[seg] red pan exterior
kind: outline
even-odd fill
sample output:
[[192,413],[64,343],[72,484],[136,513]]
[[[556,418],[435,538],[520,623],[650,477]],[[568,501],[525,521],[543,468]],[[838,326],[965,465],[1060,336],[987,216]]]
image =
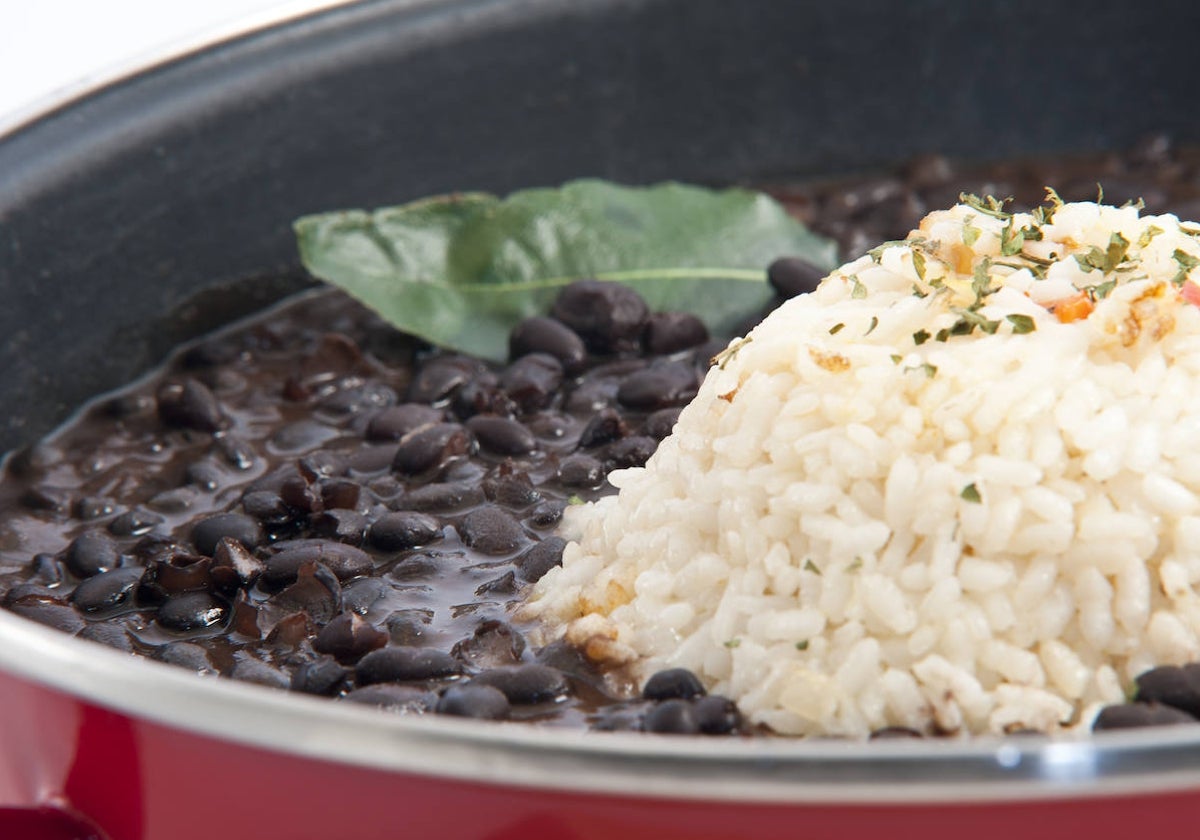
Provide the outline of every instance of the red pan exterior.
[[[1092,840],[1138,836],[1187,836],[1200,818],[1200,792],[1032,802],[901,805],[784,805],[656,799],[548,791],[438,779],[299,757],[204,736],[116,713],[31,682],[0,673],[0,693],[6,704],[0,719],[0,804],[0,836],[8,840],[62,840],[98,836],[113,840],[328,840],[333,837],[375,840],[428,836],[446,840],[661,840],[668,838],[707,840],[784,837],[912,840],[1011,840],[1022,837],[1086,837]],[[65,807],[82,819],[73,820],[53,807]],[[41,812],[12,808],[50,806]]]

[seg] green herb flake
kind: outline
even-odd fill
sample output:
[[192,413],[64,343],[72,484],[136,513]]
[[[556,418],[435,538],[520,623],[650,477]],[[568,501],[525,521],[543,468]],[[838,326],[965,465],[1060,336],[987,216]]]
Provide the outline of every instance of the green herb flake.
[[1200,259],[1179,249],[1174,250],[1172,257],[1181,268],[1172,281],[1176,285],[1182,285],[1186,279],[1191,270],[1200,264]]
[[869,335],[877,328],[879,321],[878,316],[873,316],[871,320],[868,328],[864,334],[864,336]]
[[844,323],[839,322],[829,329],[828,331],[830,335],[835,335],[841,331],[845,327]]
[[741,349],[754,340],[751,335],[736,340],[730,344],[727,348],[710,359],[710,364],[716,364],[720,370],[724,370],[728,362],[732,360]]
[[806,558],[803,566],[803,570],[811,572],[819,576],[823,574],[820,568],[813,562],[811,558]]
[[1011,256],[1019,254],[1023,248],[1025,239],[1023,230],[1014,228],[1012,219],[1010,217],[1001,232],[1001,254],[1004,256]]
[[1107,297],[1117,285],[1117,279],[1111,279],[1090,287],[1089,294],[1093,300],[1101,300]]
[[856,274],[849,278],[852,284],[851,299],[863,299],[867,297],[867,288],[859,279]]
[[998,199],[992,196],[988,196],[981,198],[972,194],[960,193],[960,202],[966,204],[979,212],[997,219],[1006,220],[1011,218],[1011,214],[1003,210],[1004,205],[1014,200],[1011,196],[1004,199]]
[[576,494],[571,494],[567,500],[567,504],[571,506],[584,504],[584,499],[580,496]]
[[919,367],[926,374],[927,378],[933,378],[936,374],[939,368],[929,363],[924,363]]
[[914,269],[918,277],[921,281],[925,281],[926,271],[926,264],[924,255],[914,247],[911,251]]
[[923,329],[916,332],[912,335],[914,342],[917,346],[923,345],[930,337],[930,333]]
[[1026,334],[1036,330],[1036,325],[1032,317],[1022,314],[1010,314],[1005,317],[1012,325],[1012,330],[1014,334]]
[[803,640],[795,642],[795,649],[799,651],[806,651],[809,646],[809,640]]
[[855,557],[853,561],[849,565],[847,568],[847,572],[855,572],[860,570],[863,566],[863,561],[861,557]]
[[963,488],[960,494],[961,498],[970,503],[978,504],[982,502],[981,495],[975,483],[970,483]]
[[938,330],[935,336],[935,340],[942,343],[946,342],[950,336],[950,330],[945,328]]
[[726,648],[731,649],[735,649],[740,646],[741,642],[741,638],[734,638],[727,640],[723,643]]
[[974,246],[978,240],[982,232],[980,228],[974,226],[969,224],[965,224],[962,231],[962,238],[963,244],[969,247]]
[[890,358],[894,365],[898,365],[902,361],[903,357],[898,354],[891,354]]
[[915,284],[914,283],[912,287],[913,291],[913,296],[922,299],[928,297],[928,292],[923,291],[920,287]]
[[1164,233],[1163,229],[1155,225],[1151,225],[1142,231],[1137,241],[1137,246],[1142,249],[1146,248],[1155,237]]
[[1044,202],[1049,205],[1049,210],[1045,217],[1045,221],[1051,221],[1053,213],[1062,207],[1065,203],[1055,189],[1049,186],[1044,187],[1046,195]]

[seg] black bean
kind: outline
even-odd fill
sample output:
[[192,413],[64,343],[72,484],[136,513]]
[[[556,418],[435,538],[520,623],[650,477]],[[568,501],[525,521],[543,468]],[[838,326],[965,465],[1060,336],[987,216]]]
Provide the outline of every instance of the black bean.
[[345,479],[322,479],[318,484],[323,508],[327,510],[339,509],[344,510],[354,510],[358,507],[363,488],[356,482]]
[[604,465],[594,457],[580,453],[576,453],[562,459],[556,472],[557,479],[565,486],[571,488],[584,488],[591,489],[600,486],[605,478]]
[[516,404],[500,386],[499,377],[489,372],[470,381],[457,391],[452,402],[454,411],[457,416],[464,419],[480,414],[500,416],[513,416],[520,412]]
[[279,525],[288,523],[297,517],[297,512],[286,504],[278,493],[270,491],[253,491],[245,494],[242,499],[242,506],[246,514],[267,525]]
[[313,649],[320,653],[332,655],[340,662],[347,664],[354,663],[369,653],[384,647],[388,640],[388,634],[380,630],[356,613],[343,613],[335,618],[319,631],[313,641]]
[[307,482],[311,483],[321,479],[326,479],[344,474],[345,468],[345,461],[339,453],[327,449],[323,449],[308,454],[296,461],[296,470]]
[[883,232],[885,236],[894,239],[904,238],[914,228],[918,225],[926,210],[924,202],[912,192],[906,192],[885,200],[866,210],[862,217],[863,223]]
[[573,330],[593,352],[604,353],[623,352],[636,347],[644,323],[649,313],[645,302],[634,290],[618,283],[582,280],[567,285],[559,294],[551,310],[552,316]]
[[705,696],[706,691],[702,683],[695,674],[685,668],[673,668],[656,672],[646,682],[642,691],[643,698],[650,700],[664,700],[673,698],[688,699]]
[[536,651],[535,658],[538,663],[555,668],[572,677],[585,683],[600,684],[604,679],[579,647],[560,639],[550,643]]
[[191,509],[195,500],[195,493],[191,488],[180,487],[158,493],[151,497],[146,503],[148,507],[155,511],[166,514],[177,515]]
[[302,665],[293,672],[289,686],[292,690],[315,695],[330,697],[338,695],[347,685],[351,671],[332,658],[324,656]]
[[127,567],[103,572],[86,579],[77,586],[72,594],[71,599],[77,608],[86,613],[96,613],[105,612],[129,603],[137,589],[144,570],[138,567]]
[[250,516],[238,513],[224,513],[207,517],[196,523],[191,532],[192,543],[201,554],[212,556],[221,540],[227,538],[235,539],[250,551],[262,544],[263,536],[259,523]]
[[531,510],[527,520],[532,527],[539,528],[550,528],[558,524],[561,520],[566,503],[560,500],[548,500],[540,503]]
[[510,356],[514,359],[533,353],[544,353],[555,357],[569,373],[578,372],[583,366],[586,360],[587,352],[583,340],[562,322],[550,318],[537,316],[526,319],[513,329],[509,341]]
[[141,536],[149,533],[165,522],[164,516],[151,512],[138,507],[124,512],[115,517],[108,525],[109,532],[116,536]]
[[69,510],[71,502],[71,494],[69,490],[44,485],[29,488],[20,496],[20,504],[29,510],[56,513],[63,513]]
[[228,465],[239,471],[249,470],[254,464],[256,459],[254,449],[250,444],[238,437],[224,433],[218,433],[214,438],[214,449]]
[[638,435],[625,438],[608,446],[604,452],[604,462],[607,470],[631,468],[644,466],[657,449],[658,441],[650,437]]
[[346,463],[349,473],[354,476],[369,475],[389,470],[395,457],[397,447],[389,445],[383,445],[375,446],[367,445],[356,450],[348,455]]
[[486,671],[471,679],[471,684],[491,686],[501,691],[511,704],[518,705],[526,705],[554,701],[566,696],[570,690],[568,681],[563,673],[549,666],[538,664],[520,664],[522,665],[505,666]]
[[795,257],[782,257],[772,262],[767,269],[768,281],[779,296],[785,299],[812,292],[828,272],[824,269],[804,259]]
[[405,584],[415,581],[432,579],[441,573],[445,565],[440,560],[440,555],[426,554],[415,555],[411,554],[402,558],[388,571],[388,577],[398,582]]
[[500,576],[485,582],[475,589],[474,594],[479,597],[487,597],[492,595],[507,596],[515,594],[517,590],[515,571],[509,570]]
[[456,390],[470,380],[480,369],[478,364],[471,360],[460,357],[436,357],[421,366],[416,372],[408,388],[407,401],[432,405],[443,405]]
[[310,639],[316,631],[316,624],[304,610],[287,614],[277,619],[264,640],[265,645],[278,653],[289,654],[296,652],[299,647]]
[[289,687],[290,683],[288,676],[278,669],[260,660],[252,658],[245,658],[237,661],[230,670],[228,676],[241,681],[278,689],[285,689]]
[[532,413],[549,407],[562,383],[563,377],[563,366],[554,356],[543,353],[532,353],[516,360],[501,375],[501,385],[507,395],[524,414]]
[[596,379],[583,382],[569,392],[565,405],[565,409],[575,415],[582,417],[589,417],[596,412],[611,406],[615,404],[619,382],[609,379]]
[[471,636],[455,644],[451,654],[474,668],[483,669],[513,665],[520,662],[526,648],[526,642],[521,633],[505,622],[494,619],[488,619],[479,623]]
[[419,646],[425,635],[426,629],[431,623],[435,613],[431,610],[424,608],[410,608],[397,610],[391,614],[385,622],[391,639],[395,644],[403,646]]
[[698,393],[699,381],[693,366],[683,363],[664,363],[630,374],[619,386],[617,396],[620,403],[629,408],[642,411],[650,411],[672,406],[681,406],[691,401]]
[[1177,708],[1196,717],[1200,717],[1200,664],[1191,664],[1180,667],[1174,666],[1158,666],[1136,677],[1137,692],[1134,699],[1143,702],[1157,702]]
[[868,738],[871,740],[901,740],[922,739],[923,735],[919,732],[909,728],[897,726],[889,726],[873,731]]
[[522,579],[531,583],[539,580],[551,569],[562,565],[562,555],[567,542],[562,538],[557,536],[550,536],[543,539],[514,559],[513,563],[520,572]]
[[434,709],[439,714],[486,720],[501,720],[507,718],[511,710],[509,701],[502,692],[495,688],[485,685],[471,684],[453,685],[446,689]]
[[339,430],[314,420],[303,419],[282,426],[274,431],[269,440],[270,449],[277,453],[288,453],[307,452],[338,436]]
[[129,632],[121,625],[104,622],[88,624],[76,635],[80,638],[96,642],[121,651],[133,653],[134,649]]
[[670,699],[656,704],[647,711],[643,720],[643,729],[648,732],[662,734],[699,734],[700,728],[692,703],[681,699]]
[[302,519],[310,514],[322,510],[322,503],[318,492],[310,482],[314,479],[299,473],[286,478],[280,483],[279,494],[281,499],[286,506],[295,512],[296,519]]
[[742,723],[741,715],[733,701],[723,696],[712,695],[696,698],[693,702],[693,715],[702,733],[712,735],[725,735],[738,731]]
[[86,496],[77,500],[73,506],[73,515],[77,518],[83,520],[97,519],[112,514],[116,508],[112,500],[104,497],[92,496]]
[[1192,723],[1198,723],[1197,718],[1179,709],[1159,703],[1144,703],[1131,703],[1107,706],[1102,709],[1095,720],[1092,727],[1094,731]]
[[199,673],[214,673],[215,669],[206,649],[198,644],[187,642],[171,642],[155,648],[151,655],[153,659],[170,664],[186,668]]
[[341,418],[366,412],[379,408],[389,406],[397,402],[398,396],[394,390],[381,383],[373,382],[361,386],[342,389],[322,400],[319,406],[320,411],[335,418]]
[[212,585],[211,572],[212,559],[193,555],[179,554],[149,561],[144,569],[139,590],[139,598],[149,603],[159,603],[167,596],[184,592],[208,590]]
[[389,711],[399,713],[421,713],[431,711],[435,708],[439,696],[434,692],[415,686],[391,684],[379,684],[354,689],[341,698],[345,701],[374,706]]
[[267,559],[261,580],[269,588],[277,588],[295,581],[302,565],[309,562],[316,562],[328,568],[341,582],[369,573],[374,566],[370,556],[360,549],[346,544],[325,540],[312,540],[283,550]]
[[485,495],[481,486],[476,481],[458,481],[433,483],[411,489],[395,506],[410,510],[446,513],[476,505],[484,501]]
[[386,597],[393,589],[382,579],[371,577],[364,577],[352,581],[346,585],[342,591],[342,608],[348,612],[366,616],[372,607]]
[[311,521],[311,525],[314,535],[330,538],[346,544],[357,546],[363,543],[369,522],[366,516],[356,511],[340,509],[332,509],[324,512],[314,517]]
[[210,574],[215,584],[225,591],[252,586],[265,569],[265,564],[248,551],[239,541],[227,536],[219,541],[213,553],[213,562],[210,568]]
[[213,491],[220,485],[222,476],[220,468],[210,461],[205,460],[191,463],[186,467],[184,476],[187,483],[208,491]]
[[82,532],[66,548],[63,559],[67,567],[76,577],[85,578],[116,568],[119,564],[120,556],[115,543],[106,533],[96,530]]
[[229,608],[227,603],[206,592],[186,592],[168,597],[157,610],[156,619],[160,626],[170,630],[185,632],[206,628],[223,623],[228,616]]
[[328,568],[310,560],[299,567],[296,581],[271,597],[268,603],[290,612],[305,611],[317,624],[324,624],[331,621],[342,608],[342,591],[339,581]]
[[906,182],[913,188],[924,189],[946,183],[954,176],[954,168],[945,156],[937,154],[924,154],[912,158],[903,169]]
[[670,354],[702,344],[709,339],[709,333],[703,322],[693,314],[682,312],[662,312],[651,315],[646,323],[643,335],[643,342],[648,352],[658,355]]
[[520,547],[527,539],[523,529],[518,521],[508,512],[490,503],[465,514],[459,526],[459,534],[464,544],[483,554],[496,555],[509,553]]
[[64,565],[53,555],[46,553],[40,553],[34,556],[30,564],[33,570],[33,579],[46,584],[59,584],[64,580],[65,574]]
[[424,545],[441,538],[443,529],[441,524],[435,517],[414,511],[399,511],[385,514],[372,523],[367,532],[367,541],[372,547],[384,552],[398,552]]
[[374,651],[363,657],[356,667],[356,684],[360,686],[383,682],[412,682],[457,676],[463,672],[463,665],[445,652],[427,648],[393,646]]
[[29,596],[6,601],[6,606],[10,611],[28,619],[67,633],[76,633],[85,626],[85,622],[76,609],[69,605],[55,600],[46,599],[35,596]]
[[522,510],[541,500],[541,494],[534,486],[532,480],[528,474],[522,471],[511,471],[503,464],[498,471],[483,480],[483,489],[487,500],[512,510]]
[[400,441],[392,463],[393,470],[403,475],[418,475],[442,466],[450,459],[472,453],[475,448],[475,440],[464,427],[457,424],[442,423],[421,427],[409,433]]
[[623,437],[628,433],[628,429],[623,419],[618,411],[612,408],[603,408],[595,413],[585,426],[580,436],[578,445],[582,448],[590,448],[603,445]]
[[677,422],[682,409],[681,407],[672,407],[658,410],[649,415],[643,423],[641,434],[648,436],[660,441],[669,436]]
[[537,447],[536,439],[531,431],[519,422],[508,418],[488,415],[476,415],[466,422],[466,428],[476,437],[482,450],[501,455],[521,455],[534,451]]
[[417,403],[406,403],[383,409],[373,414],[366,427],[365,436],[370,441],[399,441],[402,437],[418,427],[441,422],[443,415],[442,411]]
[[161,387],[156,395],[159,417],[166,426],[208,432],[216,432],[225,426],[227,421],[219,401],[209,388],[194,378],[187,378],[181,383],[169,383]]

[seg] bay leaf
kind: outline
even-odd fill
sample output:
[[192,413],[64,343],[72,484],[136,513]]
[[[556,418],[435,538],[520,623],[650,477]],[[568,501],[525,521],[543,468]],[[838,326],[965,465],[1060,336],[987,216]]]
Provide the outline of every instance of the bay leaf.
[[831,270],[837,251],[833,243],[810,232],[767,195],[739,189],[714,190],[675,182],[635,188],[593,179],[573,181],[558,188],[528,189],[501,198],[485,193],[449,194],[373,211],[351,210],[302,217],[294,224],[302,261],[311,274],[345,290],[398,328],[439,346],[502,362],[507,356],[507,333],[523,318],[546,313],[561,288],[574,280],[588,278],[623,283],[639,291],[653,311],[684,310],[699,316],[715,335],[727,335],[742,321],[761,310],[773,295],[764,268],[777,256],[798,256]]

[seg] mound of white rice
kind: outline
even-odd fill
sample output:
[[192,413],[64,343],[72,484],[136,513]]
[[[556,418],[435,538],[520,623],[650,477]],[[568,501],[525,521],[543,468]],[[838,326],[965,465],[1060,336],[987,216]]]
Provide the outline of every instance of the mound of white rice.
[[1200,227],[1169,216],[1139,217],[1138,208],[1053,203],[1035,215],[1002,213],[994,204],[975,201],[927,217],[905,242],[888,244],[832,273],[815,293],[792,300],[718,357],[699,394],[646,467],[613,474],[619,495],[567,511],[564,563],[538,583],[530,604],[551,635],[564,634],[596,659],[629,664],[642,676],[667,666],[692,668],[713,691],[733,697],[750,720],[789,734],[861,735],[891,725],[944,733],[1085,727],[1102,704],[1122,701],[1135,676],[1151,666],[1200,660],[1200,308]]

